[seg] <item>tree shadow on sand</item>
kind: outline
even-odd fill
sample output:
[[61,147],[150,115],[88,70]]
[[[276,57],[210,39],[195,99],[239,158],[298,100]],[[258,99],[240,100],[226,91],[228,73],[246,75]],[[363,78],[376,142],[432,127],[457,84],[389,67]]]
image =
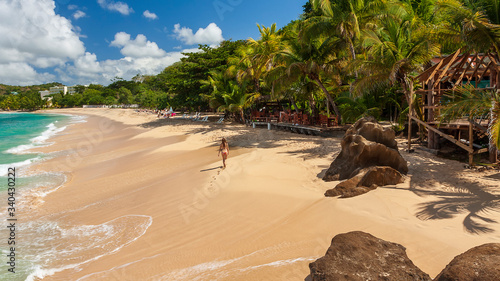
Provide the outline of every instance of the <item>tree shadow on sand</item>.
[[[340,142],[343,136],[343,132],[331,137],[322,137],[305,135],[289,132],[273,130],[268,130],[264,128],[254,128],[243,125],[234,125],[227,126],[213,122],[203,122],[174,118],[168,119],[160,119],[139,125],[144,128],[153,128],[170,126],[175,127],[186,125],[197,125],[185,132],[188,135],[193,134],[208,135],[215,130],[220,130],[219,135],[224,136],[232,148],[258,148],[263,149],[276,148],[284,146],[290,146],[290,143],[309,143],[305,148],[303,145],[297,145],[297,149],[288,151],[283,153],[294,155],[306,159],[310,159],[320,157],[324,157],[332,153],[332,151],[340,152]],[[210,140],[210,142],[214,142],[212,146],[219,146],[220,138]]]
[[[488,224],[499,223],[492,217],[492,213],[500,211],[500,198],[498,184],[494,175],[489,175],[474,171],[464,169],[463,164],[456,161],[446,160],[442,159],[434,160],[430,158],[417,156],[410,160],[410,174],[412,170],[424,171],[412,175],[412,179],[410,185],[410,190],[419,196],[434,196],[438,199],[419,204],[416,217],[422,220],[435,220],[450,219],[460,214],[467,214],[463,221],[464,229],[468,232],[474,234],[483,234],[495,232]],[[436,184],[442,188],[436,189]],[[483,178],[479,182],[477,178]]]

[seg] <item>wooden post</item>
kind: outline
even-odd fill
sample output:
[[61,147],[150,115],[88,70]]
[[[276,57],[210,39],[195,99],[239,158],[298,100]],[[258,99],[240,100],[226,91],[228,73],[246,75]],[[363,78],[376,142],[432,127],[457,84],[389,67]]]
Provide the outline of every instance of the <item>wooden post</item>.
[[[425,120],[429,123],[434,121],[434,115],[433,108],[430,107],[435,105],[434,104],[434,97],[433,99],[434,93],[434,79],[430,79],[428,84],[427,97],[427,120]],[[435,147],[435,138],[438,136],[432,131],[428,130],[428,139],[427,137],[428,144],[428,148],[431,149],[437,149],[437,147]]]
[[489,152],[489,161],[494,164],[495,163],[498,161],[498,157],[497,156],[498,150],[496,148],[492,148]]
[[439,134],[434,133],[434,145],[433,143],[434,149],[440,149],[440,138]]
[[471,120],[469,120],[469,147],[470,149],[468,153],[469,155],[469,165],[472,166],[473,164],[473,144],[473,124]]
[[411,149],[411,141],[412,127],[411,129],[412,123],[412,118],[413,106],[412,108],[413,100],[413,94],[411,90],[410,92],[410,100],[408,116],[408,151],[412,150]]

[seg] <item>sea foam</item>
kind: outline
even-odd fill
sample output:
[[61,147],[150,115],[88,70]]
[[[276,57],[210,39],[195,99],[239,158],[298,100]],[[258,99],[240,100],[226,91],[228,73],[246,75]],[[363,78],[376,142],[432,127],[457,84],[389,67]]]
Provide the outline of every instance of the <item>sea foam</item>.
[[48,124],[47,126],[47,130],[43,131],[40,135],[29,140],[32,142],[29,144],[23,144],[7,150],[5,151],[6,153],[19,154],[24,154],[29,153],[28,150],[38,147],[49,145],[50,144],[46,141],[53,136],[65,130],[67,126],[58,127],[54,124],[58,121]]
[[[30,222],[23,224],[22,232],[31,237],[26,237],[26,241],[30,241],[24,256],[32,265],[28,270],[29,274],[26,279],[28,281],[41,279],[61,271],[71,269],[76,269],[85,264],[99,259],[104,256],[115,253],[125,246],[135,241],[145,234],[147,230],[153,221],[152,217],[141,215],[126,215],[99,225],[84,225],[69,227],[61,226],[59,223],[51,221],[40,222]],[[58,265],[57,263],[63,261],[66,265]]]
[[9,167],[10,168],[13,167],[17,168],[29,165],[36,162],[41,160],[41,157],[37,157],[39,156],[20,162],[8,164],[0,164],[0,176],[7,176]]

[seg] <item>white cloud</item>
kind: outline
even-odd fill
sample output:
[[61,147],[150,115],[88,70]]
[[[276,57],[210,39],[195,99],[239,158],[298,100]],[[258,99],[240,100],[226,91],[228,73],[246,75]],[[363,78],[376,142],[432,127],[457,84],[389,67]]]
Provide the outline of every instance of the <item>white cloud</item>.
[[144,10],[143,16],[149,19],[154,20],[158,19],[158,16],[154,13],[153,13],[148,10],[146,10],[145,12]]
[[62,82],[70,84],[83,84],[96,83],[106,85],[110,84],[110,80],[117,76],[129,80],[139,73],[145,75],[155,75],[161,72],[168,66],[179,61],[183,56],[182,52],[197,52],[201,50],[197,49],[187,49],[168,53],[158,47],[156,43],[147,40],[146,36],[139,34],[133,40],[130,35],[125,32],[118,32],[109,46],[119,47],[124,57],[117,60],[107,60],[99,61],[96,55],[88,52],[74,60],[73,64],[60,67],[57,71]]
[[181,41],[188,45],[201,44],[216,45],[223,41],[224,39],[222,35],[222,30],[214,23],[210,23],[205,29],[199,28],[197,32],[193,34],[192,29],[185,27],[181,27],[180,24],[175,24],[173,32],[176,34],[176,38]]
[[13,63],[0,64],[0,76],[2,79],[2,83],[13,85],[19,85],[23,86],[39,84],[45,83],[48,81],[54,81],[55,77],[54,75],[47,73],[38,73],[33,67],[26,63],[20,62],[11,62]]
[[81,76],[90,77],[92,77],[101,72],[102,72],[102,68],[100,64],[97,60],[97,56],[86,51],[85,55],[78,58],[74,61],[74,66],[78,71]]
[[68,5],[68,10],[74,10],[78,9],[78,6],[76,5]]
[[122,48],[120,52],[125,56],[136,58],[147,57],[163,57],[167,54],[164,50],[160,49],[156,43],[147,40],[147,39],[144,35],[140,34],[137,35],[135,40],[131,40],[131,36],[124,32],[120,32],[115,35],[115,40],[111,42],[110,46],[120,47]]
[[86,16],[86,13],[80,10],[76,11],[73,15],[73,17],[77,20],[81,18]]
[[[57,66],[76,58],[83,54],[85,50],[84,44],[80,40],[69,20],[65,18],[55,14],[55,4],[53,0],[13,0],[11,1],[0,1],[0,47],[0,63],[2,70],[2,79],[4,83],[17,83],[18,79],[22,79],[23,75],[19,75],[20,71],[26,71],[26,81],[39,81],[44,77],[50,77],[45,74],[37,74],[34,67],[45,68]],[[17,78],[12,77],[9,73],[16,73]],[[18,70],[12,71],[14,66],[18,66]],[[4,69],[9,69],[8,73]]]
[[95,54],[86,53],[85,55],[75,60],[74,65],[67,66],[63,68],[58,69],[59,76],[63,82],[70,84],[88,84],[92,83],[108,85],[113,77],[120,77],[129,80],[137,74],[148,75],[155,75],[161,72],[168,66],[178,61],[184,56],[181,52],[191,52],[200,51],[197,49],[187,49],[180,52],[165,53],[163,57],[125,57],[118,60],[110,60],[98,61]]
[[98,0],[99,5],[103,8],[111,11],[115,11],[120,13],[123,15],[129,15],[129,14],[134,12],[134,10],[128,6],[128,4],[121,2],[116,2],[108,0]]
[[[0,2],[0,77],[2,83],[14,85],[28,85],[59,81],[68,85],[96,83],[106,85],[110,83],[110,79],[118,76],[128,80],[137,74],[152,75],[159,73],[166,67],[178,61],[183,57],[182,52],[197,52],[199,49],[191,49],[177,50],[169,53],[160,48],[155,42],[150,41],[142,34],[137,35],[135,39],[129,34],[122,32],[117,33],[110,45],[119,48],[123,58],[116,60],[99,60],[96,54],[87,52],[79,37],[80,30],[78,26],[73,26],[69,20],[55,13],[55,0],[10,0]],[[204,38],[200,32],[191,33],[193,38]],[[211,31],[210,26],[204,29],[204,33]],[[72,7],[74,12],[78,12],[78,7]],[[209,40],[202,40],[210,44]],[[103,2],[108,4],[113,2]]]

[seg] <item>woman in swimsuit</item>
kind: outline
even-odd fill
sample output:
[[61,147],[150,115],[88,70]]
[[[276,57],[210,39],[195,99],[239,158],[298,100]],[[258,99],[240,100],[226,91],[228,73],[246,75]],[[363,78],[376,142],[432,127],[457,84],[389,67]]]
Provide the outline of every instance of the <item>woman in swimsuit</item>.
[[222,143],[220,145],[219,150],[219,154],[222,153],[223,166],[224,168],[226,167],[225,160],[226,160],[229,153],[229,147],[227,142],[225,138],[222,138]]

